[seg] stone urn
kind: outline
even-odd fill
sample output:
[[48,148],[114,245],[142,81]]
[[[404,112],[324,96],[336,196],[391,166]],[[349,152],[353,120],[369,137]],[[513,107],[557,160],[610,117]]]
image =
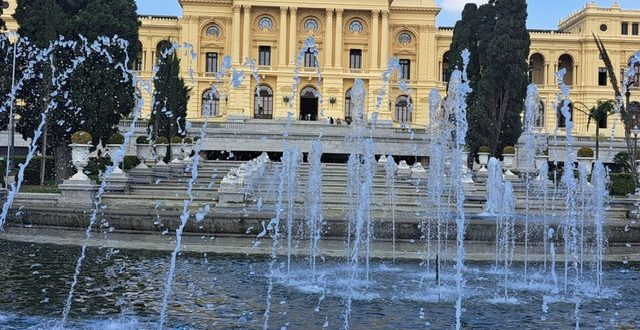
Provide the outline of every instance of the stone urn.
[[88,164],[91,144],[70,144],[72,151],[71,155],[72,157],[72,162],[77,171],[77,173],[72,176],[69,180],[84,181],[90,180],[85,173],[84,175],[84,169]]
[[[108,153],[109,157],[113,157],[115,153],[120,147],[122,145],[116,144],[107,144]],[[122,169],[120,168],[121,164],[118,165],[120,166],[115,167],[113,171],[113,174],[119,174],[123,173]]]
[[513,154],[503,154],[503,166],[506,170],[506,175],[510,175],[511,176],[516,175],[510,171],[513,169],[515,156],[517,155]]
[[141,169],[146,169],[150,168],[145,164],[145,161],[150,157],[151,149],[152,151],[152,146],[148,144],[136,144],[136,148],[137,158],[139,159],[140,163],[136,168]]
[[190,156],[193,151],[193,144],[191,143],[183,143],[182,146],[182,150],[184,154],[183,157],[184,157],[183,160],[188,161],[190,158]]
[[155,149],[157,160],[157,165],[166,165],[165,161],[164,163],[164,158],[166,157],[168,149],[168,145],[166,144],[157,144],[155,145]]
[[487,167],[486,167],[488,163],[489,157],[490,154],[487,152],[479,152],[478,154],[479,162],[481,166],[481,167],[479,170],[479,172],[487,172]]
[[587,173],[590,174],[592,169],[592,165],[594,158],[592,157],[577,157],[577,161],[579,166],[580,166],[584,165],[587,170]]
[[173,159],[172,159],[171,163],[179,163],[182,158],[182,146],[179,144],[173,144],[170,146],[171,150],[171,154]]

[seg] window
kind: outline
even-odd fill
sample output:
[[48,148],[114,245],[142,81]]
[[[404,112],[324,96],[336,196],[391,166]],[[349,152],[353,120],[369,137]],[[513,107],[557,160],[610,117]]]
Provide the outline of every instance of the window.
[[349,68],[352,69],[361,69],[362,67],[362,50],[358,49],[351,49],[350,51],[350,55]]
[[412,38],[410,34],[406,32],[404,32],[400,34],[398,38],[398,42],[403,45],[407,45],[411,43],[412,42]]
[[636,35],[636,37],[639,33],[639,24],[637,23],[633,23],[632,26],[632,35]]
[[450,78],[451,72],[449,69],[449,51],[448,51],[443,54],[442,63],[442,76],[441,81],[445,83],[448,83]]
[[628,22],[622,22],[621,25],[621,34],[624,35],[628,35],[629,33],[629,26]]
[[538,113],[535,118],[535,127],[544,127],[544,120],[545,106],[543,102],[541,100]]
[[263,66],[270,66],[271,64],[271,47],[269,46],[259,46],[259,60],[258,65]]
[[[562,113],[562,109],[564,105],[564,102],[562,102],[558,104],[557,109],[557,127],[560,128],[566,128],[567,119],[566,119]],[[573,119],[573,110],[572,105],[573,104],[569,103],[569,112],[570,118],[568,119]]]
[[599,118],[598,125],[599,128],[602,129],[604,128],[605,130],[607,127],[607,122],[608,116],[604,115],[606,116],[602,116],[602,118]]
[[202,98],[202,113],[203,117],[218,116],[220,115],[220,108],[219,110],[220,103],[219,94],[209,89],[204,92]]
[[9,8],[9,3],[6,1],[2,1],[2,8],[5,10]]
[[308,68],[312,68],[317,67],[316,57],[315,56],[314,51],[310,48],[309,47],[305,53],[304,60],[304,66]]
[[319,26],[316,20],[314,19],[309,19],[305,21],[304,28],[306,32],[317,32]]
[[411,61],[407,59],[402,59],[400,60],[399,61],[399,66],[398,78],[401,79],[410,80],[410,67]]
[[364,28],[363,24],[359,21],[357,20],[353,20],[355,21],[352,21],[349,27],[349,31],[354,34],[359,34],[363,33],[364,29]]
[[398,97],[396,101],[396,105],[395,118],[397,122],[404,123],[409,123],[412,121],[411,116],[411,106],[410,108],[411,101],[408,96],[403,95]]
[[254,98],[254,118],[259,119],[272,119],[273,115],[273,91],[269,86],[265,85],[260,85],[256,90]]
[[133,70],[136,71],[142,71],[143,67],[144,51],[142,43],[138,41],[137,44],[138,48],[138,52],[133,66]]
[[258,26],[261,31],[271,31],[273,28],[273,21],[268,17],[262,17],[259,21]]
[[601,86],[606,86],[607,84],[607,70],[608,69],[600,67],[602,68],[599,68],[598,79],[598,85]]
[[352,102],[351,94],[352,90],[348,89],[345,96],[345,119],[347,120],[351,120],[354,108],[354,106]]
[[213,52],[209,52],[207,53],[206,54],[206,59],[205,66],[206,64],[205,71],[207,73],[214,73],[218,71],[218,53]]
[[209,27],[208,27],[206,31],[206,35],[209,37],[213,37],[217,38],[220,37],[221,34],[220,29],[217,25],[213,25]]
[[608,30],[608,26],[605,24],[601,24],[600,27],[600,31],[605,32]]

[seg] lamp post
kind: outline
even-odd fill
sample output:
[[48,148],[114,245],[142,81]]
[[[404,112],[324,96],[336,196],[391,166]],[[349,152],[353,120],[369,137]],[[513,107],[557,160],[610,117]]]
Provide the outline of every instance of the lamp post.
[[640,129],[638,127],[636,124],[632,130],[632,132],[634,136],[634,145],[632,158],[634,161],[633,165],[633,169],[636,175],[635,174],[636,180],[636,186],[638,186],[638,168],[637,161],[638,163],[637,156],[637,150],[638,134],[640,133]]
[[8,188],[9,184],[9,176],[13,169],[14,165],[14,139],[15,125],[14,114],[15,92],[14,90],[15,86],[16,62],[17,51],[19,36],[16,32],[8,32],[7,36],[9,40],[13,45],[13,55],[12,74],[11,97],[11,101],[9,111],[9,144],[7,147],[6,168],[5,171],[5,188]]

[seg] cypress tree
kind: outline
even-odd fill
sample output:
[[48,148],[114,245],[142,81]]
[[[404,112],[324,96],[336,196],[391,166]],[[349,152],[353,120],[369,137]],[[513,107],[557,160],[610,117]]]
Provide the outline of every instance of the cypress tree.
[[166,50],[171,45],[167,43],[159,46],[158,52],[160,59],[157,75],[154,80],[154,101],[152,113],[149,123],[149,129],[155,138],[163,136],[169,138],[177,135],[184,136],[186,132],[185,127],[190,89],[186,85],[185,81],[180,75],[180,61],[175,52],[164,57],[161,56],[162,52]]
[[460,66],[459,52],[466,47],[471,51],[471,61],[468,69],[470,82],[474,91],[468,99],[469,108],[468,113],[469,130],[466,142],[474,154],[481,145],[488,145],[492,154],[499,154],[504,146],[516,144],[522,132],[521,114],[524,108],[524,99],[526,95],[528,65],[527,61],[529,52],[530,40],[526,27],[527,5],[525,0],[491,0],[486,4],[481,6],[475,11],[474,6],[466,5],[462,20],[457,23],[451,48],[455,65]]

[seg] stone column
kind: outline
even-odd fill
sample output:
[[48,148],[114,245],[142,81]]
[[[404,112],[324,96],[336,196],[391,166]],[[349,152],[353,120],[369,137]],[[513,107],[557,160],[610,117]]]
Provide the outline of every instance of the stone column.
[[241,8],[240,5],[235,5],[233,8],[232,31],[232,37],[233,41],[232,46],[232,60],[235,65],[239,65],[240,61],[240,12]]
[[324,42],[324,50],[325,56],[324,67],[332,67],[333,47],[333,16],[334,8],[326,8],[326,24]]
[[373,70],[379,68],[378,59],[378,54],[379,48],[378,44],[379,38],[379,20],[380,10],[372,10],[372,29],[371,52],[371,61],[370,68]]
[[247,58],[251,58],[250,54],[251,38],[251,26],[250,22],[251,14],[251,5],[246,5],[246,3],[243,7],[243,34],[242,57],[240,60],[241,64]]
[[290,16],[289,39],[289,52],[290,50],[289,59],[291,64],[295,66],[296,59],[298,50],[297,49],[297,7],[290,7]]
[[343,9],[339,8],[336,11],[336,32],[335,63],[335,68],[342,68],[343,42]]
[[287,19],[287,15],[288,7],[280,7],[280,21],[278,47],[278,61],[280,69],[286,65],[286,39],[287,25],[286,21]]
[[544,63],[543,78],[542,80],[544,85],[548,85],[550,84],[548,80],[549,76],[549,69],[550,65],[548,61]]
[[385,10],[386,11],[382,11],[382,26],[381,39],[382,37],[381,44],[381,67],[386,69],[388,62],[389,58],[388,54],[389,32],[389,12]]

